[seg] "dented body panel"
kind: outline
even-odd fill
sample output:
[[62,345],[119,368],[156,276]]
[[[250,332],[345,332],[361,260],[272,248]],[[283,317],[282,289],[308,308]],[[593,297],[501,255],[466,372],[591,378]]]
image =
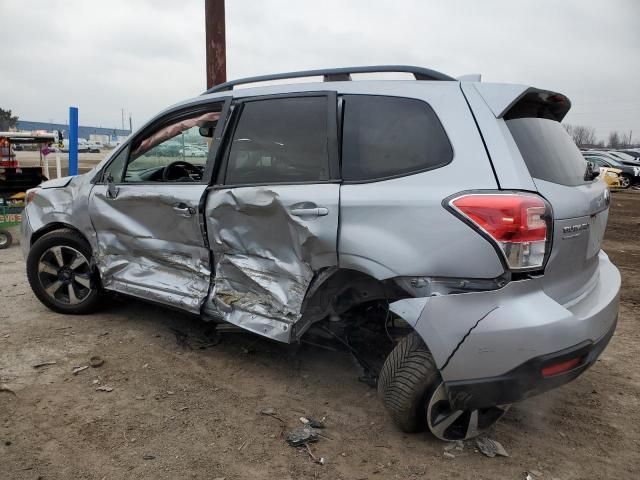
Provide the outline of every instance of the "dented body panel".
[[[316,270],[337,264],[336,243],[337,239],[339,184],[317,184],[312,185],[287,185],[264,187],[245,187],[210,189],[207,198],[205,216],[210,244],[215,262],[215,278],[213,288],[204,308],[205,314],[222,316],[226,321],[279,341],[289,342],[293,324],[300,320],[304,298]],[[313,212],[319,209],[325,209],[319,214]]]
[[[97,248],[93,252],[104,288],[140,297],[199,314],[202,301],[207,294],[210,282],[210,259],[200,220],[199,205],[206,185],[173,185],[121,184],[115,198],[108,198],[106,185],[96,185],[91,192],[89,210],[96,237]],[[184,208],[192,212],[183,213]]]

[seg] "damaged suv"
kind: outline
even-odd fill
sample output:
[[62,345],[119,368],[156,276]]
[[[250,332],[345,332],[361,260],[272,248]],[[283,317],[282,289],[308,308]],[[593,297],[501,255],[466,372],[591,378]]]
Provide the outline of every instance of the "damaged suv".
[[[298,72],[227,82],[159,114],[88,174],[50,181],[28,192],[22,227],[28,278],[35,295],[49,308],[68,315],[93,312],[105,291],[114,291],[190,312],[217,323],[226,322],[274,340],[292,344],[317,329],[339,337],[353,323],[394,342],[377,376],[378,392],[393,418],[405,432],[428,429],[441,440],[470,438],[493,424],[512,403],[569,382],[593,364],[613,334],[617,322],[620,274],[601,249],[610,201],[607,185],[592,171],[560,124],[571,104],[564,95],[527,86],[468,81],[419,67],[381,66]],[[316,76],[325,81],[233,89],[240,84]],[[416,79],[352,80],[352,74],[403,71]],[[381,353],[374,341],[369,344],[373,355]],[[389,334],[399,324],[405,335]]]

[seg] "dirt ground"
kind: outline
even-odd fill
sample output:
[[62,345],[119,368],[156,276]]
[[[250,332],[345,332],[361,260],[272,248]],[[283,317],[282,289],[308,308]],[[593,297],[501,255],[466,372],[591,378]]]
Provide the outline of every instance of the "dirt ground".
[[[215,347],[207,335],[209,326],[193,318],[134,301],[113,301],[99,314],[83,317],[62,316],[48,311],[31,295],[18,245],[0,253],[0,384],[11,391],[0,391],[0,479],[216,479],[275,478],[378,479],[395,478],[525,479],[524,471],[534,471],[533,479],[640,479],[640,277],[640,190],[613,194],[611,219],[604,247],[622,272],[624,282],[619,326],[609,346],[594,367],[568,386],[514,406],[490,434],[508,450],[510,457],[487,458],[475,450],[471,441],[452,458],[444,457],[444,445],[427,434],[405,435],[394,426],[371,388],[357,380],[361,370],[347,353],[328,351],[305,345],[297,349],[265,341],[249,334],[225,334]],[[315,455],[326,459],[324,466],[313,463],[306,452],[286,445],[281,431],[300,425],[302,415],[326,418],[325,436],[310,447]],[[102,366],[71,374],[74,367],[85,366],[94,354],[106,360]],[[280,420],[259,413],[266,408],[275,409]],[[34,369],[41,362],[57,363]],[[113,391],[97,391],[97,387],[110,387]]]

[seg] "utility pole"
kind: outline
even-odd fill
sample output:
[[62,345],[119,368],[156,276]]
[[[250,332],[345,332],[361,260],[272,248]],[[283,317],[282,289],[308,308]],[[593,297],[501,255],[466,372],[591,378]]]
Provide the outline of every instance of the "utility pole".
[[124,124],[124,110],[122,107],[121,112],[121,122],[122,130],[124,130],[125,129]]
[[225,0],[205,0],[205,21],[206,43],[206,63],[207,89],[226,81],[226,48],[225,25]]

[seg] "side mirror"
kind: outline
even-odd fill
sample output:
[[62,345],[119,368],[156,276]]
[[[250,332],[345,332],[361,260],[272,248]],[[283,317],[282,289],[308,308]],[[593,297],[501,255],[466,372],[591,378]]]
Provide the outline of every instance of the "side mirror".
[[204,137],[211,138],[213,137],[214,131],[213,127],[201,127],[200,126],[199,131],[200,136]]
[[107,184],[107,190],[106,194],[107,198],[115,199],[117,197],[119,189],[118,188],[113,182],[113,178],[110,172],[105,176],[105,180]]

